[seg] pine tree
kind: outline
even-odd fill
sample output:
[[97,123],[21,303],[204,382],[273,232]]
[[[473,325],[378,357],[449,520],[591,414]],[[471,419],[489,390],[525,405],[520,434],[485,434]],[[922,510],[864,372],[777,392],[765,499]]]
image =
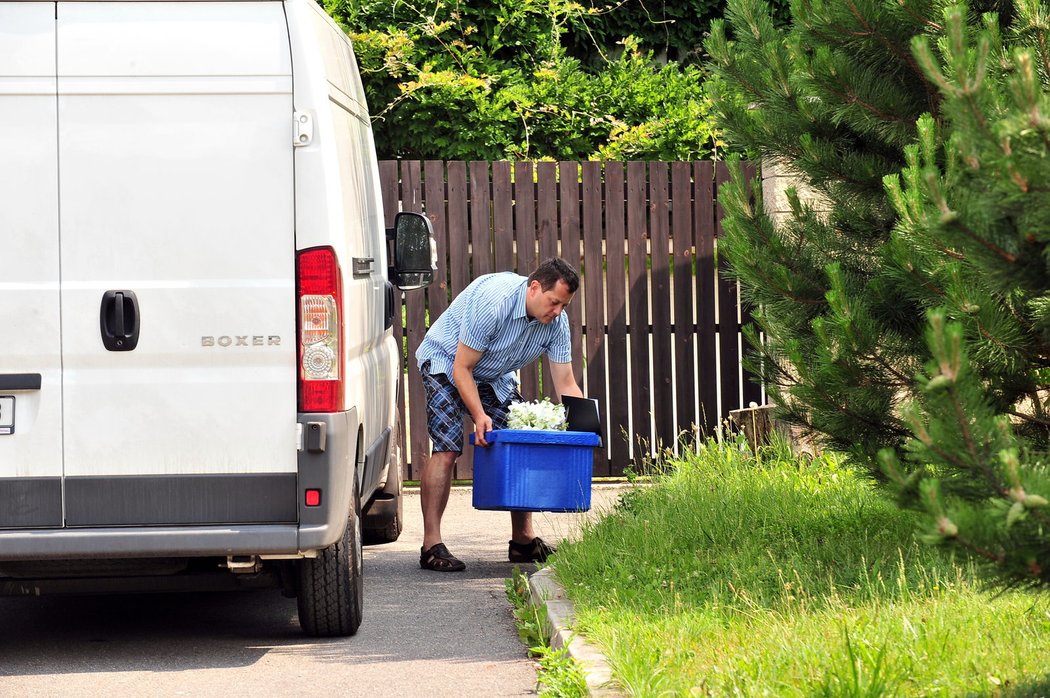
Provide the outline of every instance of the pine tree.
[[791,26],[778,32],[758,0],[733,0],[724,24],[715,25],[707,47],[724,87],[718,103],[724,128],[739,145],[789,165],[826,200],[828,210],[817,212],[794,196],[791,216],[776,223],[743,194],[742,182],[722,196],[727,234],[721,246],[740,279],[764,339],[754,365],[770,387],[784,417],[809,428],[902,493],[902,503],[924,506],[930,515],[928,538],[961,546],[988,562],[996,580],[1009,584],[1050,585],[1050,538],[1044,533],[1050,476],[1046,469],[1050,420],[1047,414],[1050,367],[1050,256],[1046,247],[1050,232],[1050,24],[1047,8],[1037,1],[948,3],[925,0],[801,0],[792,4]]

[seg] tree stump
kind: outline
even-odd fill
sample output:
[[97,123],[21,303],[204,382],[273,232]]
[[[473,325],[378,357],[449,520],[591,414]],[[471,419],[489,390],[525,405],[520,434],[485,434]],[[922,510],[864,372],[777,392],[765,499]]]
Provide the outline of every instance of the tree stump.
[[814,438],[800,427],[787,424],[773,418],[774,405],[759,406],[753,403],[750,407],[729,412],[729,421],[743,433],[748,444],[754,450],[771,443],[773,431],[779,432],[791,446],[792,452],[796,455],[804,454],[813,457],[818,456],[821,450]]
[[753,402],[751,407],[730,411],[729,416],[730,422],[738,428],[744,435],[747,442],[753,450],[770,443],[771,435],[775,425],[772,416],[773,405],[756,406]]

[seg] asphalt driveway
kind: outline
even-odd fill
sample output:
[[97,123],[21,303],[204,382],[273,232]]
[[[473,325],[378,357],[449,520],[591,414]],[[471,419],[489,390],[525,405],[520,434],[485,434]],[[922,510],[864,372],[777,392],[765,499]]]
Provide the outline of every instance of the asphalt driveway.
[[[365,548],[365,618],[356,637],[334,640],[305,639],[299,632],[294,601],[270,591],[214,594],[117,595],[82,597],[0,598],[0,695],[57,696],[133,695],[140,696],[224,696],[249,692],[273,696],[534,696],[537,673],[517,635],[503,583],[514,567],[506,561],[510,517],[504,512],[479,512],[470,506],[470,489],[454,489],[443,525],[446,545],[469,566],[464,573],[436,573],[419,569],[418,558],[422,532],[418,493],[407,491],[405,532],[397,543]],[[586,514],[536,514],[537,533],[552,542],[572,534]],[[598,487],[594,493],[594,511],[609,506],[620,489]]]

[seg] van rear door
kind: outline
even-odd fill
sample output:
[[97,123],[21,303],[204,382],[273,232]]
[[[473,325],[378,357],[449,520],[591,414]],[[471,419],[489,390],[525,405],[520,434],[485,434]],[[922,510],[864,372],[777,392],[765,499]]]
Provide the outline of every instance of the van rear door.
[[291,64],[285,19],[281,2],[58,2],[57,7],[58,158],[60,201],[65,523],[69,526],[291,522],[296,521],[296,396]]
[[0,528],[61,526],[62,520],[61,491],[62,462],[61,377],[59,286],[58,171],[56,129],[54,4],[42,2],[0,3],[0,118]]

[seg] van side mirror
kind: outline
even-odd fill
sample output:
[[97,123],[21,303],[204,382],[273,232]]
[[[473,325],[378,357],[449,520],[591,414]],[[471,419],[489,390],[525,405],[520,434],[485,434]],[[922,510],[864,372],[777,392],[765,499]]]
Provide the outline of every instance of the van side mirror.
[[403,290],[408,290],[425,287],[433,282],[437,266],[437,248],[430,220],[422,214],[410,212],[401,212],[396,215],[393,231],[388,231],[388,238],[392,237],[394,250],[391,276],[394,284]]

